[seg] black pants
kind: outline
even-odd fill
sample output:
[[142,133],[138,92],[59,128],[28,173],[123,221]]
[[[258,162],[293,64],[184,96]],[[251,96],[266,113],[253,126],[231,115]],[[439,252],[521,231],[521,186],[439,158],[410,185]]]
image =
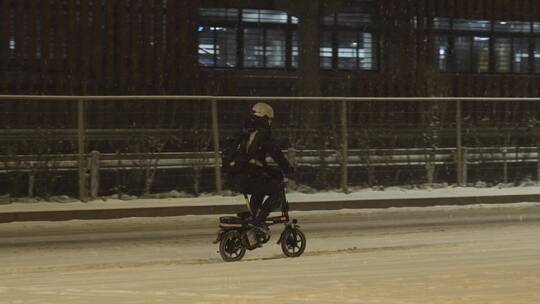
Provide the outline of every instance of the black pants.
[[250,205],[251,212],[254,214],[254,221],[259,222],[264,221],[272,211],[274,211],[281,207],[285,202],[285,187],[281,173],[282,172],[271,172],[267,171],[263,174],[252,176],[246,185],[246,193],[251,194]]
[[265,220],[271,212],[276,210],[280,208],[285,202],[285,193],[283,189],[279,192],[266,194],[252,194],[250,201],[250,207],[251,211],[254,215],[254,222],[261,222]]

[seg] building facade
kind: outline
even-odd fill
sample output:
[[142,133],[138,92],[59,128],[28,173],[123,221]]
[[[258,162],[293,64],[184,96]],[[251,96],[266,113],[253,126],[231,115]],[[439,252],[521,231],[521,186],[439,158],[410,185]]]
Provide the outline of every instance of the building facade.
[[[139,0],[0,0],[0,94],[97,95],[203,95],[274,96],[516,96],[540,96],[540,2],[531,0]],[[538,106],[535,102],[475,102],[464,104],[458,116],[457,103],[379,100],[363,103],[271,103],[279,114],[273,124],[275,137],[292,151],[319,151],[312,158],[324,159],[324,153],[340,150],[346,137],[348,149],[384,154],[391,150],[399,154],[405,149],[416,149],[428,156],[439,148],[456,148],[457,116],[462,117],[463,147],[536,147],[540,141]],[[84,103],[84,116],[72,102],[18,102],[4,101],[0,103],[0,155],[13,157],[24,155],[74,154],[77,146],[75,132],[79,121],[85,120],[87,150],[118,155],[122,153],[195,152],[212,151],[212,118],[209,102],[176,103],[148,101],[96,102]],[[396,165],[375,170],[369,163],[351,169],[350,182],[386,180],[396,183],[440,175],[443,180],[451,180],[457,175],[451,162],[437,167],[414,164],[416,171]],[[235,132],[247,108],[244,102],[218,104],[221,139]],[[55,183],[48,166],[43,173],[34,173],[27,184],[23,175],[14,173],[0,189],[17,188],[16,193],[23,193],[28,184],[41,181],[45,190]],[[322,162],[316,167],[305,166],[304,173],[320,187],[338,183],[336,167]],[[134,176],[117,169],[103,175],[103,184],[110,189],[122,190]],[[495,169],[477,162],[468,170],[473,178],[498,180]],[[181,179],[187,184],[192,177],[178,171],[160,181],[161,186]],[[199,180],[208,182],[197,163],[193,168],[195,189],[199,189]],[[524,166],[515,179],[530,175],[534,168]],[[59,183],[71,189],[72,176]],[[343,122],[347,122],[347,134],[341,134]]]
[[228,1],[206,0],[48,0],[36,1],[0,0],[0,92],[5,93],[73,94],[162,94],[380,96],[537,96],[540,77],[540,3],[532,0],[515,1],[505,0],[340,0],[336,1],[314,0],[234,0]]

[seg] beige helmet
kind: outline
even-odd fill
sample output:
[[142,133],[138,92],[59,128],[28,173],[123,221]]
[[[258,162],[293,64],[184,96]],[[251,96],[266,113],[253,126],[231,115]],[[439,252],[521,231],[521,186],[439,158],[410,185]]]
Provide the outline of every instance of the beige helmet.
[[265,103],[257,103],[252,107],[252,111],[255,116],[262,117],[268,117],[270,120],[274,118],[274,112],[273,108],[269,105]]

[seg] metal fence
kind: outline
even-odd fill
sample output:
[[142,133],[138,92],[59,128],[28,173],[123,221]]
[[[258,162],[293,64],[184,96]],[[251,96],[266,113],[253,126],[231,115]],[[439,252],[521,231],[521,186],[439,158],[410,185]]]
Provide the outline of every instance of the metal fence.
[[71,194],[85,200],[108,194],[138,192],[147,194],[171,190],[184,190],[188,192],[222,192],[224,183],[220,168],[220,146],[226,145],[229,138],[239,131],[251,105],[262,100],[274,106],[276,116],[273,125],[274,137],[297,169],[296,186],[318,189],[340,189],[345,192],[355,187],[444,183],[462,185],[474,183],[496,184],[534,180],[540,175],[538,114],[540,98],[448,98],[426,97],[375,98],[359,97],[254,97],[232,96],[40,96],[4,95],[0,98],[0,182],[4,191],[17,195]]

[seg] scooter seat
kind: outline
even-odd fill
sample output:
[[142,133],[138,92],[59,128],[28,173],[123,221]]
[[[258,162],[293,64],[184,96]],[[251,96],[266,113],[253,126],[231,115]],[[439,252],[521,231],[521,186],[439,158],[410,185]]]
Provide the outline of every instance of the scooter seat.
[[242,218],[234,216],[226,216],[224,217],[220,217],[220,227],[242,227],[245,222]]
[[251,212],[247,211],[243,212],[237,213],[237,217],[238,217],[245,220],[246,219],[250,217],[251,217]]

